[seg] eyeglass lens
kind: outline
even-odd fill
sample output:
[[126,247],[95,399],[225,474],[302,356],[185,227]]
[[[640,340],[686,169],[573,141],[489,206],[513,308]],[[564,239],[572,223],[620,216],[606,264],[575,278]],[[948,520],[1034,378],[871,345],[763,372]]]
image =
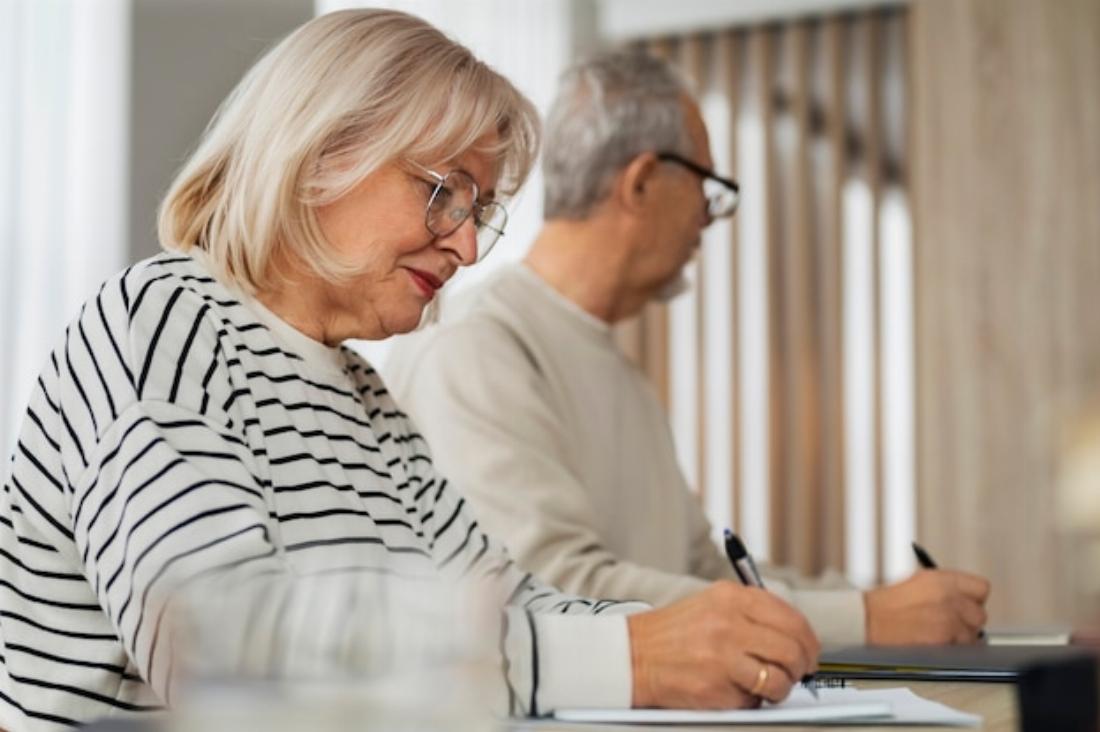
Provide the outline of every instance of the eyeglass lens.
[[479,261],[487,255],[503,233],[507,218],[505,208],[497,202],[490,202],[482,206],[477,203],[478,187],[475,180],[463,171],[455,170],[444,176],[437,185],[428,204],[426,225],[430,232],[437,237],[446,237],[456,231],[472,214],[475,218],[477,245],[477,257]]
[[718,181],[708,178],[703,180],[704,194],[707,200],[708,215],[712,218],[722,218],[730,216],[736,211],[739,201],[738,192],[732,190]]

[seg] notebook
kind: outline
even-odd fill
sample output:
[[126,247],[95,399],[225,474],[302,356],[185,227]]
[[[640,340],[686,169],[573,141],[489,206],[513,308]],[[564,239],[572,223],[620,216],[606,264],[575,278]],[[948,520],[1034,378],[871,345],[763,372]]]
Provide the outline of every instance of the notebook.
[[1035,646],[971,644],[951,646],[909,646],[887,647],[856,646],[826,650],[820,655],[818,676],[822,678],[973,681],[996,682],[1011,682],[1017,679],[1021,669],[1035,662],[1080,656],[1087,652],[1078,647],[1061,645]]
[[981,716],[961,712],[942,704],[925,699],[905,688],[864,690],[851,688],[825,688],[819,690],[820,699],[815,700],[807,689],[796,687],[784,703],[766,704],[759,709],[739,710],[597,709],[561,709],[553,715],[557,721],[579,723],[605,723],[647,725],[727,725],[813,724],[878,725],[914,725],[977,726],[981,724]]

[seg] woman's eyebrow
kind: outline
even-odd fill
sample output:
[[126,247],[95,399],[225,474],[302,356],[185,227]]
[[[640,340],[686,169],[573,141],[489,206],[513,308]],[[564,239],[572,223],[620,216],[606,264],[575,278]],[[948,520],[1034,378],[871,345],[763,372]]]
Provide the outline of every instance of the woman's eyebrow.
[[[496,192],[495,187],[484,190],[478,183],[478,191],[479,195],[477,200],[479,204],[485,205],[496,200]],[[477,184],[477,178],[468,170],[460,166],[456,166],[445,172],[445,174],[455,171],[458,171],[463,173]]]

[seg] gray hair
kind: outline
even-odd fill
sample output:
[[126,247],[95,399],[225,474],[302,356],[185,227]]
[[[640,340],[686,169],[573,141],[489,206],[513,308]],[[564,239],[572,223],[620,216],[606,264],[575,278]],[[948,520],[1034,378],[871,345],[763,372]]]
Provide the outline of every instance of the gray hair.
[[545,123],[543,170],[545,189],[544,218],[582,219],[607,195],[613,177],[636,156],[648,151],[669,151],[689,155],[691,147],[684,120],[683,98],[691,94],[688,83],[672,65],[647,53],[632,51],[607,54],[575,65],[565,71]]

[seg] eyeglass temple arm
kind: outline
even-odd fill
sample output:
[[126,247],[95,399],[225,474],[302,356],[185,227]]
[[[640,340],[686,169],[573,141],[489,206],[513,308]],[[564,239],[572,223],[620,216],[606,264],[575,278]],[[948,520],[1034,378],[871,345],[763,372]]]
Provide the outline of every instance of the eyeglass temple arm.
[[712,179],[720,183],[734,191],[735,193],[739,193],[739,185],[735,180],[721,176],[691,160],[677,154],[676,153],[657,153],[658,159],[662,160],[673,161],[687,168],[701,177]]

